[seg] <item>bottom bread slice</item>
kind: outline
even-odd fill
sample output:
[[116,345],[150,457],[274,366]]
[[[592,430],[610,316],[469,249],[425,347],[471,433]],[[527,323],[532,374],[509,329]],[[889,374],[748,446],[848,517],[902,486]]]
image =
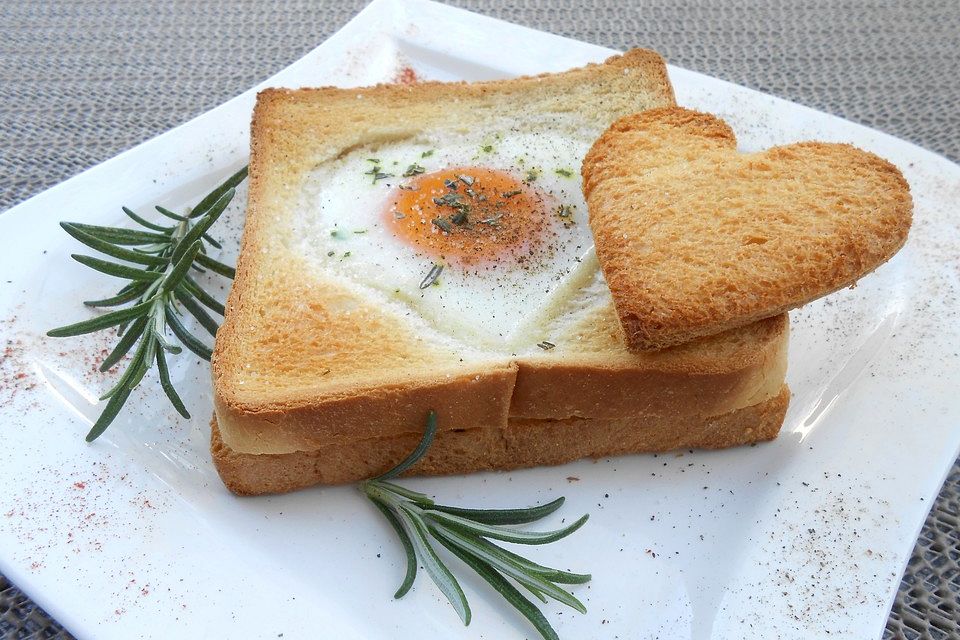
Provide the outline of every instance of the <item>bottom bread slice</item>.
[[[777,395],[761,403],[713,417],[597,419],[575,418],[559,420],[537,420],[511,419],[506,429],[479,428],[440,432],[426,455],[410,471],[411,475],[453,474],[559,464],[586,457],[601,457],[644,452],[658,452],[684,448],[722,448],[769,440],[777,437],[791,396],[785,384]],[[255,454],[237,453],[222,443],[215,418],[212,422],[211,449],[214,463],[225,485],[238,496],[287,492],[317,484],[342,484],[373,477],[392,467],[416,447],[417,436],[397,436],[286,454]]]

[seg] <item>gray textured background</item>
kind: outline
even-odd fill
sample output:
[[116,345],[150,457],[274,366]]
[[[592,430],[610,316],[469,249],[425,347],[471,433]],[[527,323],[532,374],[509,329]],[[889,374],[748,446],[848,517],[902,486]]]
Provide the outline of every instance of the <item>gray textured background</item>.
[[[69,2],[0,1],[0,211],[227,100],[303,55],[343,25],[366,2],[305,0],[277,3],[249,0],[206,2],[176,1],[154,4],[136,0],[77,0]],[[640,45],[658,49],[672,63],[758,89],[869,125],[960,161],[960,4],[957,0],[889,1],[869,0],[656,0],[628,3],[615,0],[523,0],[489,2],[456,0],[452,4],[535,28],[619,49]],[[911,559],[887,627],[886,638],[960,638],[960,464],[954,468],[930,514]],[[0,575],[0,638],[70,637]]]

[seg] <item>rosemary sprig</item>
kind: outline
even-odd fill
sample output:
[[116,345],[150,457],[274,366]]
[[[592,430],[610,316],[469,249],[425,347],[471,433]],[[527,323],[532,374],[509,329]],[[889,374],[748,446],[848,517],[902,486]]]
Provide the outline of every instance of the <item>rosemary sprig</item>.
[[100,436],[117,416],[126,401],[151,367],[156,365],[162,389],[178,413],[185,418],[191,417],[171,382],[165,354],[178,354],[183,351],[167,334],[168,327],[181,345],[205,360],[210,360],[213,350],[186,328],[182,320],[184,308],[213,337],[220,325],[207,311],[222,316],[225,309],[190,276],[190,270],[209,270],[228,278],[234,278],[234,269],[208,256],[205,243],[220,249],[220,244],[207,233],[234,197],[235,189],[246,177],[248,169],[244,167],[207,195],[188,213],[181,215],[157,205],[156,211],[174,222],[170,225],[155,224],[123,206],[124,213],[148,231],[65,222],[60,225],[69,235],[92,249],[121,262],[74,254],[75,260],[97,271],[129,281],[115,296],[83,303],[93,308],[128,306],[88,320],[51,330],[46,335],[53,337],[75,336],[118,326],[119,342],[100,365],[100,371],[107,371],[134,349],[132,358],[114,386],[99,399],[109,401],[86,437],[88,443]]
[[380,476],[360,483],[360,488],[386,518],[396,532],[406,552],[407,562],[406,574],[394,597],[401,598],[413,585],[420,563],[466,624],[472,619],[469,604],[457,580],[437,553],[430,540],[437,542],[472,569],[530,621],[540,634],[548,640],[558,640],[558,635],[541,612],[514,584],[521,586],[542,602],[552,598],[584,614],[587,610],[578,599],[559,585],[587,583],[592,577],[587,574],[577,574],[540,565],[495,544],[491,540],[530,545],[546,544],[566,537],[581,527],[589,517],[585,515],[567,527],[550,532],[530,532],[509,526],[537,521],[556,511],[565,502],[562,497],[547,504],[525,509],[501,509],[479,510],[440,505],[424,494],[407,489],[390,481],[408,469],[424,455],[432,442],[437,426],[436,415],[432,410],[428,416],[426,430],[417,448],[397,466]]

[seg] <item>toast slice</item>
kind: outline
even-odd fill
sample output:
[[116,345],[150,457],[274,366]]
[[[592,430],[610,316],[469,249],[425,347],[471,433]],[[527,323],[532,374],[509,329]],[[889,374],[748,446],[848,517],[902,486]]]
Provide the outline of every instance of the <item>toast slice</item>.
[[630,348],[636,350],[661,349],[779,314],[852,284],[892,257],[904,243],[911,223],[912,203],[908,185],[896,167],[875,155],[844,144],[808,142],[775,147],[759,153],[738,153],[733,130],[717,117],[673,106],[618,119],[594,144],[582,164],[584,187],[597,253]]
[[[487,437],[528,421],[631,420],[638,424],[683,426],[768,402],[780,395],[786,366],[787,320],[784,315],[657,354],[630,354],[593,250],[582,194],[574,172],[592,142],[611,122],[631,112],[674,104],[662,58],[639,49],[595,65],[558,74],[474,84],[437,83],[357,89],[269,90],[260,94],[254,114],[248,210],[234,284],[212,362],[219,457],[244,460],[240,467],[263,470],[262,491],[281,486],[288,472],[268,461],[298,461],[325,452],[380,461],[390,458],[410,439],[419,435],[425,413],[437,411],[441,440],[449,434],[469,431]],[[432,201],[455,211],[443,218],[398,211],[396,202],[432,191],[423,180],[446,167],[457,169],[437,188],[450,190]],[[432,242],[462,240],[465,253],[436,256]],[[482,467],[484,440],[476,440],[475,463],[447,467],[450,472]],[[480,190],[497,170],[517,187]],[[539,246],[509,225],[531,219]],[[302,476],[316,482],[347,481],[327,470]],[[461,228],[454,206],[464,201],[475,207]],[[511,206],[519,200],[543,215],[533,220]],[[507,463],[490,451],[486,468]],[[411,230],[422,235],[405,244],[397,238]],[[503,209],[485,212],[479,195]],[[226,477],[234,467],[220,460],[217,466]],[[242,491],[256,493],[253,473]],[[474,254],[493,248],[493,259]],[[370,218],[369,211],[395,214]]]
[[[429,451],[406,475],[442,475],[559,464],[586,457],[602,457],[642,452],[658,452],[684,448],[722,448],[770,440],[778,435],[789,400],[789,390],[783,385],[775,396],[757,404],[717,416],[693,416],[656,419],[642,417],[550,420],[510,419],[505,428],[474,428],[439,432]],[[344,484],[375,476],[387,470],[416,447],[420,434],[412,433],[347,445],[334,444],[309,451],[257,455],[236,452],[224,443],[214,418],[212,424],[211,449],[215,465],[226,486],[238,496],[288,492],[317,484]]]

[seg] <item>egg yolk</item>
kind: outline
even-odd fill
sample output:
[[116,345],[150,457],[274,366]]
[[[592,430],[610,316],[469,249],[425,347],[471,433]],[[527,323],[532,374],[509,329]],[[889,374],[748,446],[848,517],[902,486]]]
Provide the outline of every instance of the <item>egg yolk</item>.
[[506,172],[482,167],[455,167],[415,176],[395,191],[385,212],[387,224],[397,236],[421,251],[436,258],[468,265],[520,256],[533,250],[542,238],[549,216],[547,198],[527,182],[520,181]]

